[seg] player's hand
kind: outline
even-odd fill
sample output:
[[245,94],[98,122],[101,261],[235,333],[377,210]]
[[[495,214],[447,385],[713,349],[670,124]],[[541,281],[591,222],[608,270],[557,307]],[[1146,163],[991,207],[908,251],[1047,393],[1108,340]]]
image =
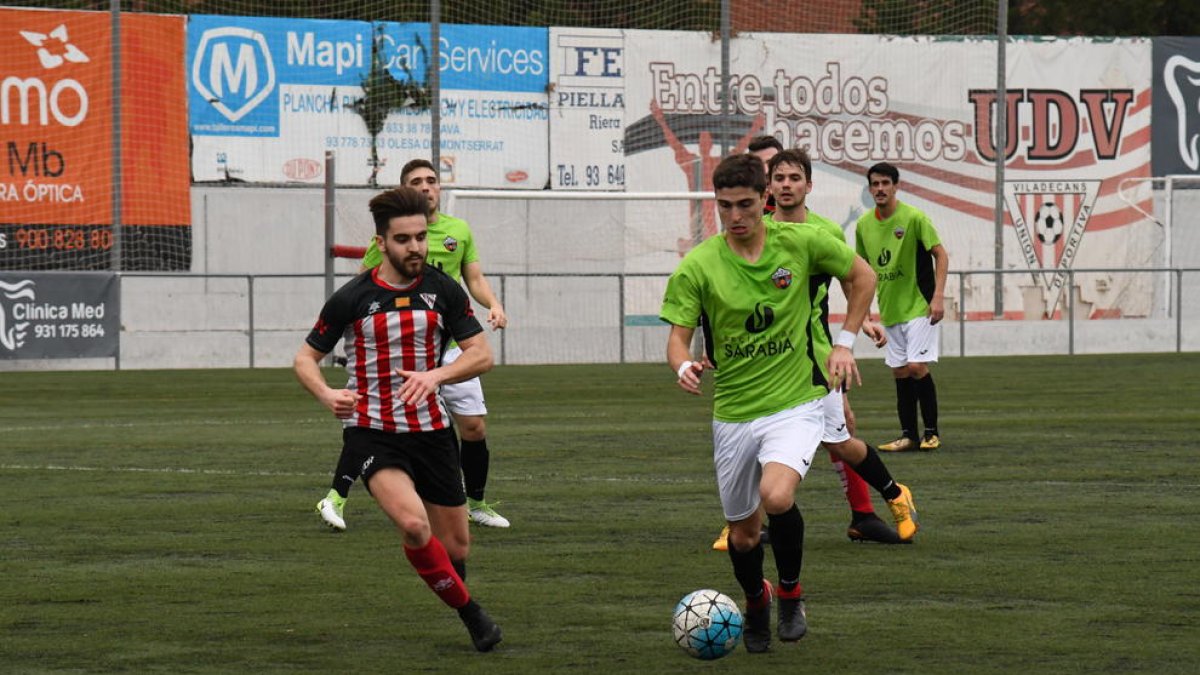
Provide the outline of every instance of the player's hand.
[[930,302],[929,307],[928,315],[931,325],[935,325],[941,321],[944,317],[944,300],[942,296],[935,295]]
[[677,384],[685,391],[694,395],[702,395],[700,387],[702,374],[706,368],[704,361],[700,362],[690,362],[685,362],[686,368],[682,367],[677,373],[678,377]]
[[358,402],[361,397],[358,393],[345,389],[329,389],[321,400],[322,404],[329,408],[338,419],[347,419],[354,414]]
[[827,360],[827,368],[831,378],[830,388],[835,390],[845,385],[845,390],[856,384],[861,387],[861,376],[858,370],[856,362],[851,349],[841,346],[835,346]]
[[887,344],[887,337],[886,332],[881,325],[870,321],[864,321],[861,328],[862,332],[870,338],[874,344],[876,348],[881,348]]
[[856,417],[850,405],[849,399],[845,392],[842,392],[844,417],[847,432],[852,436],[856,436]]
[[506,328],[508,320],[504,308],[498,304],[489,309],[487,319],[487,323],[491,326],[493,331]]
[[427,399],[430,395],[434,394],[441,385],[441,378],[433,371],[410,371],[397,368],[394,372],[404,380],[396,393],[403,405],[416,405],[421,401]]

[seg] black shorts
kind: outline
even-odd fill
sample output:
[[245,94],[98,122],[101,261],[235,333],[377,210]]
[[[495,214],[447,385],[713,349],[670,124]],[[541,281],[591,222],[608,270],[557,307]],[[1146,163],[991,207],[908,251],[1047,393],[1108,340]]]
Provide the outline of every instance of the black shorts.
[[370,478],[378,470],[384,468],[399,468],[411,477],[419,497],[427,502],[442,506],[459,506],[467,502],[461,475],[459,446],[453,428],[434,431],[410,433],[393,433],[361,427],[348,427],[343,430],[344,452],[351,453],[361,468],[363,483],[370,492]]

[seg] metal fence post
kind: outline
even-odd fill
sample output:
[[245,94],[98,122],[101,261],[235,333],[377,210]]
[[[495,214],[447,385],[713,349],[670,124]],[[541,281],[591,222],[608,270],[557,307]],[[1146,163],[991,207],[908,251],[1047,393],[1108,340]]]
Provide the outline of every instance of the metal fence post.
[[1067,286],[1068,298],[1068,331],[1069,355],[1074,355],[1075,351],[1074,338],[1074,270],[1068,270],[1068,282]]
[[958,272],[959,286],[959,309],[958,316],[960,339],[960,357],[965,357],[965,330],[966,312],[964,304],[965,302],[965,272]]
[[1176,330],[1176,353],[1182,352],[1182,304],[1183,282],[1183,274],[1184,270],[1182,268],[1174,270],[1176,276],[1175,293],[1175,308]]
[[[500,365],[506,364],[506,337],[507,329],[500,331]],[[500,303],[507,309],[506,283],[507,275],[499,275],[500,289]]]
[[619,314],[618,318],[619,338],[620,342],[619,351],[619,362],[622,364],[626,363],[626,347],[625,312],[625,276],[623,272],[618,275],[618,290],[619,296],[618,300]]
[[249,337],[249,368],[255,368],[255,346],[254,291],[254,275],[246,275],[248,286],[248,305],[249,315],[248,319]]

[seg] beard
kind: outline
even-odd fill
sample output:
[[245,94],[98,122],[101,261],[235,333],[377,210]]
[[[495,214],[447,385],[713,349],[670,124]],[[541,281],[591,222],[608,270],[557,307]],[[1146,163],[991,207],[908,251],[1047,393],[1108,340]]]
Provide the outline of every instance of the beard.
[[409,255],[401,256],[394,256],[389,253],[387,256],[392,267],[404,277],[409,279],[413,279],[417,277],[422,273],[424,266],[424,256],[418,256]]

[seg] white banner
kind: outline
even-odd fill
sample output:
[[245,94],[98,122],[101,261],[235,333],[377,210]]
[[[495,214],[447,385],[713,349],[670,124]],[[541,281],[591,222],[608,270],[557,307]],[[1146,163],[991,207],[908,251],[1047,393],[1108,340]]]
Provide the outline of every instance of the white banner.
[[[900,198],[929,213],[957,269],[993,269],[995,262],[993,143],[989,140],[994,108],[996,46],[990,41],[838,35],[741,34],[731,45],[733,124],[723,132],[720,126],[720,44],[703,33],[625,31],[627,189],[631,191],[710,190],[710,175],[723,150],[740,151],[754,134],[772,133],[786,145],[806,148],[815,162],[810,207],[852,231],[854,222],[872,203],[865,191],[865,170],[875,162],[890,161],[901,170]],[[1017,319],[1032,313],[1053,316],[1058,309],[1061,271],[1071,267],[1150,266],[1159,235],[1157,228],[1120,196],[1118,189],[1124,178],[1149,176],[1151,42],[1147,39],[1093,41],[1078,39],[1012,42],[1008,51],[1009,135],[1006,194],[1010,194],[1004,239],[1006,268],[1030,268],[1031,275],[1007,275],[1005,313]],[[1120,280],[1091,278],[1076,278],[1079,299],[1090,316],[1145,315],[1152,306],[1152,285],[1127,275]],[[649,249],[681,255],[695,241],[719,229],[710,203],[662,218]],[[1017,214],[1017,193],[1051,195],[1061,217],[1071,216],[1062,228],[1043,231],[1037,252],[1029,243],[1031,218],[1024,209]],[[970,277],[966,298],[956,298],[970,314],[991,316],[992,277]],[[1132,201],[1152,212],[1148,187],[1132,191]],[[1076,187],[1045,188],[1047,181]],[[658,260],[669,271],[669,255]]]
[[625,186],[624,145],[624,121],[625,69],[623,32],[618,30],[578,28],[551,28],[550,33],[550,58],[553,88],[550,98],[550,135],[559,141],[551,145],[550,166],[552,188],[574,190],[622,190]]

